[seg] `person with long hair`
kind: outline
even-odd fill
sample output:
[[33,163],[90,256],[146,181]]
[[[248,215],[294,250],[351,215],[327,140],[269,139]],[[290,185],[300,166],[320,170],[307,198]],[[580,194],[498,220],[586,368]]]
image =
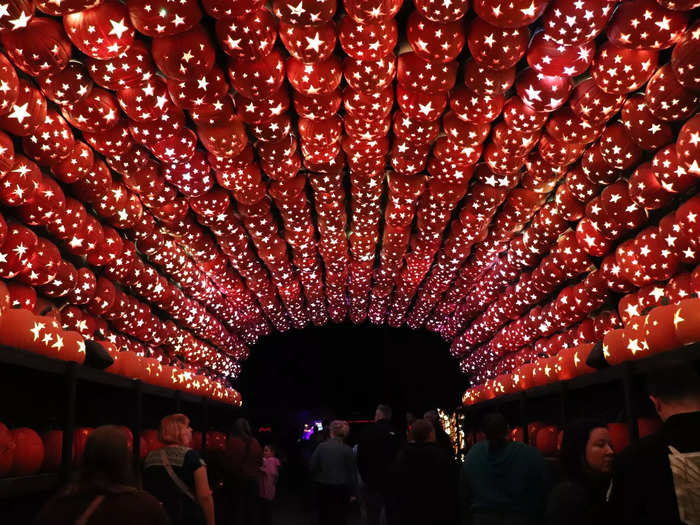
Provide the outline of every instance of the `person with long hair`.
[[87,439],[80,479],[61,492],[47,503],[36,519],[35,525],[62,525],[69,524],[112,525],[134,524],[145,525],[169,525],[170,520],[160,504],[153,496],[134,487],[130,467],[132,460],[124,432],[116,426],[103,426],[94,430]]
[[609,491],[614,454],[610,434],[605,424],[595,420],[583,419],[574,422],[565,429],[560,456],[560,462],[563,479],[552,491],[548,500],[546,516],[548,525],[585,525],[594,523],[598,525],[613,523],[607,497]]
[[263,464],[263,454],[262,447],[253,435],[249,422],[243,418],[238,418],[235,422],[230,436],[227,443],[227,465],[229,472],[229,487],[233,509],[234,523],[242,525],[259,525],[260,515],[258,489],[258,481],[260,474],[260,468]]
[[208,480],[206,465],[197,451],[191,448],[192,434],[189,418],[181,413],[164,417],[161,421],[159,431],[159,439],[166,447],[150,452],[145,459],[143,478],[144,487],[160,500],[175,525],[215,525],[214,502]]
[[508,441],[508,426],[504,417],[498,413],[485,415],[482,425],[486,439],[476,444],[469,450],[462,468],[461,491],[460,500],[466,517],[472,525],[538,525],[542,523],[547,492],[549,487],[549,477],[544,459],[538,450],[523,443]]

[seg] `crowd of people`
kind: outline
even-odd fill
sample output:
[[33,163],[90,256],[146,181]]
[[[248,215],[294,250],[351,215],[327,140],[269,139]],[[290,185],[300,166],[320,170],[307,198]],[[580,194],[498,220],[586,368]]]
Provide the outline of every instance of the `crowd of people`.
[[209,454],[215,468],[208,472],[206,464],[198,451],[192,448],[192,430],[189,419],[183,413],[166,416],[160,423],[159,437],[162,447],[148,453],[143,463],[141,478],[142,489],[136,488],[136,481],[131,468],[133,463],[125,432],[118,426],[105,426],[95,429],[87,439],[80,478],[48,502],[35,520],[36,525],[217,525],[266,525],[271,523],[270,501],[274,500],[280,463],[270,445],[262,447],[253,435],[248,421],[242,418],[236,420],[224,452]]
[[[590,525],[625,524],[694,525],[700,523],[700,375],[688,366],[658,370],[647,380],[648,394],[663,424],[661,430],[622,451],[615,451],[605,423],[591,419],[578,419],[565,428],[556,478],[550,465],[536,448],[510,439],[506,419],[499,413],[486,414],[481,424],[485,438],[472,446],[460,463],[435,411],[426,412],[422,419],[411,419],[406,435],[395,430],[390,406],[378,405],[373,423],[360,434],[353,448],[347,443],[349,424],[342,420],[332,421],[329,434],[314,447],[308,466],[314,489],[315,521],[319,525],[346,525],[353,505],[358,504],[365,525]],[[272,522],[270,504],[275,499],[280,463],[270,446],[261,447],[245,418],[236,421],[225,451],[218,457],[208,457],[210,471],[197,450],[191,449],[192,431],[187,416],[176,413],[161,420],[159,435],[164,447],[150,452],[143,462],[142,489],[136,487],[129,468],[132,463],[125,435],[119,427],[105,426],[94,430],[87,441],[80,478],[49,501],[36,519],[36,525],[106,525],[130,523],[148,525],[267,525]]]
[[407,439],[403,444],[391,424],[391,409],[383,404],[377,408],[374,425],[362,434],[354,450],[344,443],[348,426],[343,420],[331,423],[331,438],[317,447],[312,458],[311,469],[317,492],[319,525],[347,523],[350,504],[358,498],[364,523],[368,525],[542,525],[607,525],[617,524],[700,525],[700,376],[694,368],[687,366],[669,366],[653,372],[647,379],[648,394],[663,424],[661,430],[622,451],[615,451],[606,423],[593,419],[576,419],[565,429],[558,465],[551,465],[535,447],[509,439],[510,432],[505,417],[498,413],[486,414],[482,423],[483,439],[470,448],[460,466],[435,412],[429,412],[421,419],[411,421]]

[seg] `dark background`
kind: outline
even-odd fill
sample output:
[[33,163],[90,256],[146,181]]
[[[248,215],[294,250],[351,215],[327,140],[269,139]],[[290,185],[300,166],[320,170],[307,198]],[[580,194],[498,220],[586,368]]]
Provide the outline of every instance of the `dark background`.
[[461,396],[468,385],[467,379],[459,372],[458,361],[449,355],[449,344],[432,332],[367,324],[359,325],[347,323],[339,325],[310,326],[305,329],[273,334],[262,339],[251,349],[251,353],[234,385],[242,394],[246,411],[256,425],[277,427],[290,420],[303,421],[310,417],[319,418],[372,419],[377,403],[389,403],[395,411],[395,420],[400,421],[406,411],[422,414],[426,409],[439,407],[453,409],[460,405]]

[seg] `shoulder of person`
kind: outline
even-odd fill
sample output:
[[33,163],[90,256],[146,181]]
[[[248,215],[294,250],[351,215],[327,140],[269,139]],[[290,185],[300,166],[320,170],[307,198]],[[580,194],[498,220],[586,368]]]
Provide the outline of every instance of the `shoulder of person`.
[[484,440],[483,440],[476,443],[470,448],[468,455],[469,455],[469,453],[474,454],[482,453],[488,449],[488,441]]
[[197,449],[188,448],[185,455],[185,461],[193,465],[206,466],[206,463]]
[[659,432],[645,437],[636,442],[631,444],[616,455],[615,462],[616,467],[623,468],[628,468],[634,466],[639,465],[639,461],[647,457],[657,455],[664,456],[668,455],[668,449],[664,442],[663,437]]

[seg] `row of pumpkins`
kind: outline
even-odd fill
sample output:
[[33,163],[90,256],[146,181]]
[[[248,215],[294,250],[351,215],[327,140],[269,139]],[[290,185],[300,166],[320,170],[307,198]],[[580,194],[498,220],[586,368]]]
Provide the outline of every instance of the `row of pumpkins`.
[[[57,309],[51,308],[43,315],[36,315],[33,311],[10,303],[2,304],[2,300],[9,301],[10,295],[4,282],[0,280],[0,345],[25,350],[52,358],[84,364],[86,357],[86,341],[82,334],[73,330],[67,330],[62,327],[60,313]],[[154,357],[146,357],[129,350],[121,351],[117,345],[107,340],[102,340],[98,343],[107,351],[114,362],[106,370],[111,373],[134,379],[139,379],[149,384],[182,391],[239,406],[241,402],[240,394],[235,390],[190,368],[181,368],[164,364]]]
[[[528,443],[534,446],[546,457],[554,457],[560,454],[564,434],[564,430],[555,425],[549,425],[539,421],[529,423],[527,427]],[[627,423],[613,422],[607,424],[615,453],[623,451],[630,443],[629,427]],[[656,418],[645,418],[637,418],[638,436],[642,438],[654,433],[660,429],[661,421]],[[523,427],[513,427],[509,437],[511,441],[525,442]],[[475,434],[467,434],[467,443],[469,446],[486,438],[482,431]]]
[[[10,429],[0,421],[0,477],[14,477],[34,475],[40,472],[51,473],[59,472],[62,461],[63,430],[50,430],[41,436],[33,429],[26,427]],[[73,466],[78,467],[82,463],[86,442],[93,429],[89,427],[82,427],[75,430],[73,438]],[[150,451],[157,450],[165,446],[159,439],[157,430],[149,429],[143,431],[140,436],[140,456],[142,461]],[[224,451],[226,447],[227,435],[217,431],[207,431],[206,448],[207,452],[216,451]],[[192,448],[202,450],[203,437],[201,432],[195,430],[192,437]],[[129,447],[133,452],[134,435],[127,426],[120,426],[126,436]]]
[[[700,298],[696,297],[682,300],[677,304],[656,306],[647,313],[629,319],[624,327],[609,331],[602,339],[602,357],[607,365],[617,365],[622,363],[677,349],[700,341]],[[511,373],[499,375],[467,390],[463,397],[463,404],[470,405],[507,394],[572,378],[595,371],[589,358],[597,345],[586,343],[562,349],[549,357],[543,357],[519,367]]]

